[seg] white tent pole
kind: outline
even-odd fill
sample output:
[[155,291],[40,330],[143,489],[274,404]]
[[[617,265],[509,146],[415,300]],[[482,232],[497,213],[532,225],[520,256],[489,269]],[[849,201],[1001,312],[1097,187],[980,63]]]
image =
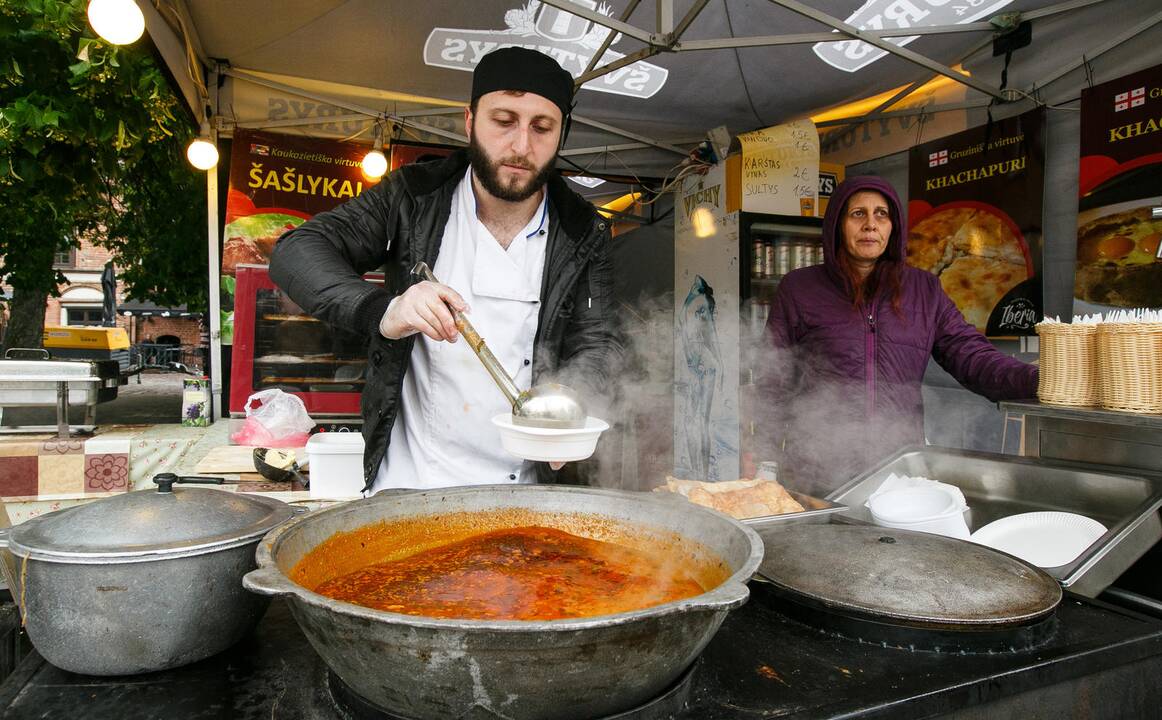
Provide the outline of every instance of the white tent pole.
[[[222,69],[223,74],[248,82],[264,86],[308,99],[330,104],[374,117],[384,117],[388,119],[402,119],[400,114],[382,114],[375,110],[345,101],[331,98],[299,89],[292,86],[258,77],[236,69]],[[573,115],[574,121],[684,156],[688,155],[688,151],[666,143],[604,123],[580,116]],[[408,120],[407,124],[412,127],[455,140],[463,144],[467,144],[467,138],[458,134]],[[333,117],[326,120],[333,121]]]
[[[288,118],[280,120],[262,120],[236,121],[230,124],[235,128],[258,129],[265,129],[285,127],[295,127],[336,123],[345,123],[363,121],[371,122],[376,118],[363,113],[353,113],[342,115],[305,117],[301,118]],[[461,115],[464,107],[447,108],[441,107],[437,108],[393,113],[393,116],[398,118],[425,117],[441,115]]]
[[[216,166],[206,170],[207,186],[207,208],[208,304],[211,366],[210,371],[211,403],[212,413],[210,422],[216,422],[225,416],[222,411],[222,380],[223,376],[222,359],[220,297],[221,281],[220,276],[219,233],[220,223],[218,199],[218,170]],[[218,73],[216,69],[209,73],[209,87],[217,89]],[[211,123],[210,140],[217,147],[218,130],[215,123]],[[211,113],[216,113],[216,102],[210,106]]]
[[834,28],[856,39],[860,40],[975,89],[983,93],[1001,100],[1005,99],[1004,94],[997,88],[970,77],[962,75],[948,67],[920,54],[873,36],[823,12],[794,0],[768,0],[770,2]]
[[[846,118],[816,123],[817,127],[845,125],[851,125],[858,127],[867,122],[884,116],[888,109],[924,85],[940,76],[934,75],[924,81],[917,81],[906,87],[868,113],[858,118]],[[992,38],[987,38],[960,57],[957,64],[961,64],[967,59],[992,43]],[[835,130],[820,139],[821,145],[827,142],[834,136],[847,131],[845,130]],[[938,112],[941,110],[933,110],[929,108],[929,112]]]
[[906,110],[882,112],[873,116],[869,115],[856,119],[851,118],[817,122],[816,127],[833,127],[845,125],[861,125],[869,121],[877,119],[887,119],[923,115],[929,115],[937,113],[986,107],[991,103],[987,100],[976,100],[937,106],[927,106]]
[[661,52],[661,48],[654,46],[649,46],[579,76],[574,81],[574,88],[579,88],[589,81],[593,79],[657,54]]
[[656,32],[657,36],[668,36],[673,32],[674,26],[674,0],[655,0]]
[[[613,144],[580,148],[573,148],[559,152],[558,155],[564,157],[571,157],[621,151],[625,150],[646,149],[654,146],[648,143],[640,142]],[[691,140],[679,141],[693,145],[705,138],[696,138]]]
[[[259,77],[240,70],[227,68],[222,70],[223,74],[258,85],[295,95],[303,98],[325,103],[363,114],[372,118],[383,118],[393,120],[400,119],[400,115],[389,113],[384,113],[378,110],[340,99],[328,97],[315,93],[297,88],[293,86]],[[408,121],[408,125],[432,134],[467,144],[467,138],[462,135],[420,123]]]
[[671,45],[679,39],[704,8],[708,4],[709,0],[696,0],[692,6],[686,14],[670,32],[669,37]]
[[571,118],[576,122],[648,144],[652,146],[684,156],[688,156],[688,151],[667,143],[661,142],[636,133],[619,128],[585,117],[574,115]]
[[[597,64],[604,56],[609,47],[617,36],[617,33],[611,31],[606,36],[602,44],[593,55],[582,74],[592,71]],[[621,15],[620,20],[623,22],[627,21],[639,4],[641,0],[631,0]]]
[[1067,74],[1080,67],[1086,62],[1091,60],[1118,46],[1162,21],[1162,11],[1148,18],[1116,37],[1085,53],[1083,57],[1060,68],[1037,84],[1036,87],[1044,88]]

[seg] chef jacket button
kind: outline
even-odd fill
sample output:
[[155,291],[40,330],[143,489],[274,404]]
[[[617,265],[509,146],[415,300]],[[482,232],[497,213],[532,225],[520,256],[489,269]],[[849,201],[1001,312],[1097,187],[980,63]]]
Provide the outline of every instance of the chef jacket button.
[[381,364],[382,360],[382,353],[378,350],[373,352],[371,357],[374,364],[377,365]]
[[530,359],[525,358],[523,362],[524,366],[526,366],[530,365],[531,362]]
[[516,474],[511,474],[508,476],[509,480],[514,480],[514,482],[517,478]]

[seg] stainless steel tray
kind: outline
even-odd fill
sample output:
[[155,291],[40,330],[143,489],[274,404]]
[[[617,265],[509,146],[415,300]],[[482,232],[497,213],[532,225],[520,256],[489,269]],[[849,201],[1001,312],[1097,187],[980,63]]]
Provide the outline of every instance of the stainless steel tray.
[[788,493],[806,509],[801,512],[741,519],[742,523],[753,526],[757,529],[775,525],[779,526],[798,523],[828,523],[831,519],[831,515],[843,512],[849,509],[847,505],[799,493],[788,489]]
[[1162,537],[1162,520],[1158,514],[1162,503],[1162,478],[1148,474],[1114,474],[1108,468],[1096,469],[1011,456],[932,447],[908,447],[829,495],[828,499],[849,506],[848,518],[871,523],[871,515],[863,503],[891,473],[922,476],[960,487],[969,505],[969,527],[971,532],[1001,517],[1033,511],[1062,511],[1084,515],[1102,522],[1109,530],[1070,564],[1044,569],[1067,589],[1094,598]]

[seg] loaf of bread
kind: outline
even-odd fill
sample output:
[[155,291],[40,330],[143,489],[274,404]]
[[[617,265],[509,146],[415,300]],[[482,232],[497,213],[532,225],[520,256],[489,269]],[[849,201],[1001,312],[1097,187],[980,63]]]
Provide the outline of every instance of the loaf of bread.
[[739,519],[769,516],[804,511],[803,506],[792,497],[778,481],[758,479],[742,479],[730,481],[704,482],[667,477],[666,485],[654,489],[678,493],[697,504],[709,507]]

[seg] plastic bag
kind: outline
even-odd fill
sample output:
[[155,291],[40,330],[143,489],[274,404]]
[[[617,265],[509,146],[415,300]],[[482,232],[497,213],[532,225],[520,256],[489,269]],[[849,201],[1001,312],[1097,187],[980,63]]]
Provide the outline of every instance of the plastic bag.
[[267,447],[299,447],[305,445],[309,435],[315,424],[307,412],[303,401],[298,397],[276,388],[260,391],[251,395],[245,404],[246,418],[241,429],[230,436],[234,444]]

